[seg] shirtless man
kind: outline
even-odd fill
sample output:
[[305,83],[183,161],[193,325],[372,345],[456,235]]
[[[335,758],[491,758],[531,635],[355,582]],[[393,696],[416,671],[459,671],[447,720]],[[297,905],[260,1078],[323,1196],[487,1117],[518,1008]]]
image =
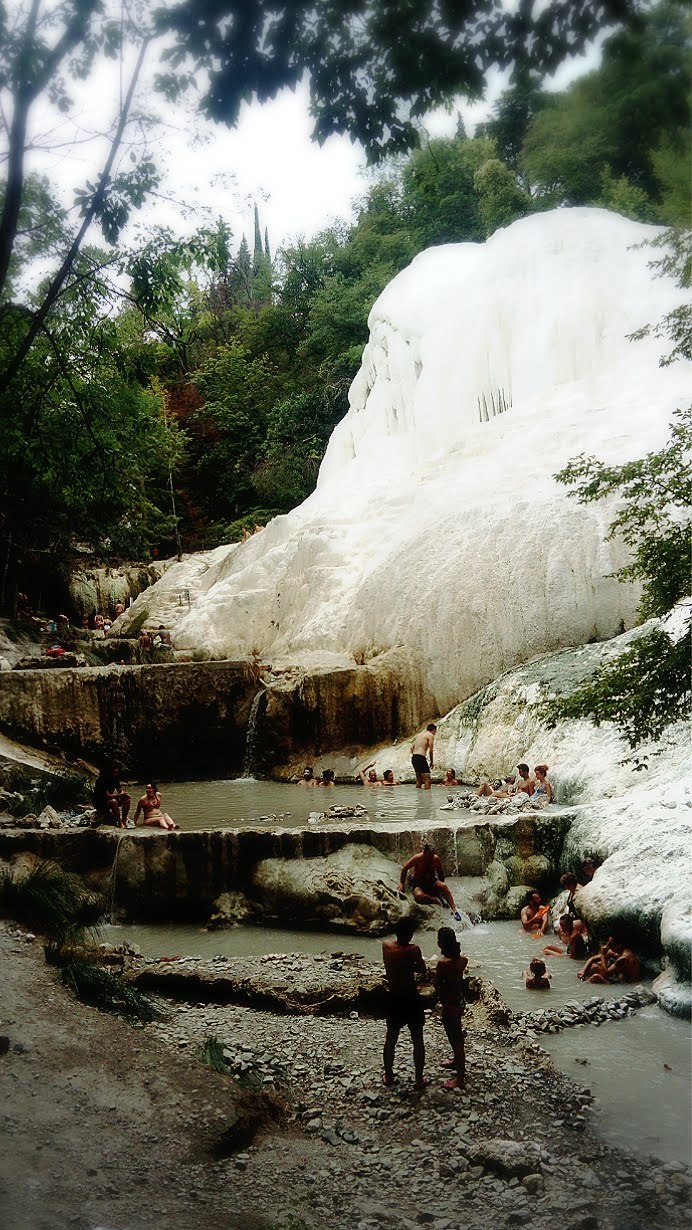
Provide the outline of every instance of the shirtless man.
[[401,1029],[406,1025],[411,1035],[415,1073],[415,1089],[422,1090],[430,1082],[424,1076],[425,1051],[423,1033],[424,1018],[423,1005],[416,983],[416,977],[427,978],[427,971],[419,946],[412,943],[415,925],[411,919],[405,918],[398,923],[395,929],[396,940],[388,939],[383,942],[383,957],[389,989],[386,1017],[386,1036],[383,1053],[384,1075],[384,1085],[391,1086],[394,1082],[393,1066],[395,1050]]
[[543,905],[540,893],[534,891],[530,895],[520,914],[521,923],[524,930],[533,934],[537,938],[546,935],[550,920],[550,905]]
[[434,767],[434,740],[437,727],[434,723],[429,723],[425,731],[418,732],[411,746],[411,754],[412,764],[416,777],[416,789],[431,790],[431,772]]
[[375,762],[372,762],[359,771],[359,776],[363,785],[367,787],[381,787],[383,783],[378,779],[376,770],[374,768]]
[[622,940],[611,937],[604,951],[587,963],[579,976],[586,982],[600,984],[618,982],[637,982],[641,975],[641,967],[639,959],[632,949],[628,948]]
[[534,779],[530,775],[529,765],[522,763],[517,766],[518,778],[516,782],[514,793],[516,794],[522,792],[527,793],[531,796],[534,793],[536,785]]
[[303,772],[302,778],[296,783],[304,787],[315,787],[317,784],[317,780],[314,776],[313,768],[310,766],[306,766]]
[[438,944],[441,954],[436,967],[434,981],[442,1009],[442,1020],[444,1029],[453,1052],[453,1060],[442,1062],[442,1067],[455,1070],[456,1075],[443,1084],[445,1089],[463,1088],[465,1079],[465,1063],[464,1042],[461,1019],[464,1006],[463,989],[463,976],[468,964],[468,958],[462,955],[458,941],[452,929],[448,927],[441,927],[438,932]]
[[438,905],[442,897],[449,906],[456,921],[461,921],[461,916],[456,907],[452,893],[444,881],[444,872],[439,856],[430,844],[426,843],[423,847],[422,852],[412,857],[402,868],[398,892],[404,893],[408,874],[411,873],[411,884],[415,900],[421,904]]

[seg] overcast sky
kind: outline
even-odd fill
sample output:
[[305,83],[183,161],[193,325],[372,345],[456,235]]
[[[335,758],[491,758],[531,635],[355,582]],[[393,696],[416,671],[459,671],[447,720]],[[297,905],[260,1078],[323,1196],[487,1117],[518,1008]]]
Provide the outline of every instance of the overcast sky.
[[[169,107],[143,90],[138,101],[142,108],[156,107],[162,122],[156,130],[155,159],[166,172],[160,195],[135,216],[139,224],[164,223],[182,233],[222,215],[238,240],[243,230],[252,242],[252,210],[255,200],[260,208],[262,227],[267,226],[272,250],[299,237],[308,238],[334,220],[351,218],[353,200],[364,192],[368,183],[365,156],[347,137],[332,137],[321,147],[311,141],[307,86],[293,92],[286,90],[271,102],[243,107],[236,129],[202,122],[191,104],[185,109]],[[117,112],[118,98],[128,72],[109,60],[81,90],[69,84],[77,105],[68,121],[44,107],[35,118],[35,133],[48,138],[40,144],[60,143],[60,149],[38,151],[31,157],[31,168],[47,173],[67,206],[73,202],[75,190],[97,175],[106,148],[103,141],[86,141],[87,134],[106,130]],[[486,114],[503,86],[498,76],[490,79],[485,103],[468,106],[461,98],[450,115],[442,112],[427,118],[426,127],[431,136],[454,132],[457,110],[461,110],[468,130]],[[595,52],[563,68],[552,84],[557,89],[597,60]],[[131,166],[126,154],[122,168]]]

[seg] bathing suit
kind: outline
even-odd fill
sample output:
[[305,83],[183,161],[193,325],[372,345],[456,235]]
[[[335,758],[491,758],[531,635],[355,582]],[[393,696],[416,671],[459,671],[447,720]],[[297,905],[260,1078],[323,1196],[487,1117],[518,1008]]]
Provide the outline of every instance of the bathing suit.
[[427,760],[425,756],[418,754],[413,754],[411,760],[414,771],[418,774],[430,774],[430,768]]
[[536,797],[542,794],[545,795],[546,791],[545,785],[540,785],[535,788],[533,797]]
[[430,877],[422,879],[418,878],[411,879],[411,889],[417,888],[429,895],[434,895],[437,887],[438,881],[437,876],[433,873]]
[[588,954],[588,947],[584,937],[580,934],[575,937],[569,954],[572,959],[582,960],[586,958]]
[[389,993],[386,1008],[386,1022],[387,1028],[400,1029],[406,1026],[411,1030],[422,1029],[424,1022],[423,1002],[419,994],[415,991],[407,994],[395,993]]

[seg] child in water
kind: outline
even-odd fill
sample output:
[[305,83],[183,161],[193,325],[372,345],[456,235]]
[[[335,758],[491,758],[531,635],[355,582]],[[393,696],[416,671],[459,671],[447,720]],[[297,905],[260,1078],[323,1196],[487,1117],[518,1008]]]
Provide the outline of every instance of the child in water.
[[527,989],[544,990],[550,989],[550,976],[546,971],[546,967],[544,961],[538,958],[535,958],[530,961],[529,971],[523,970],[522,974],[525,980],[525,985]]

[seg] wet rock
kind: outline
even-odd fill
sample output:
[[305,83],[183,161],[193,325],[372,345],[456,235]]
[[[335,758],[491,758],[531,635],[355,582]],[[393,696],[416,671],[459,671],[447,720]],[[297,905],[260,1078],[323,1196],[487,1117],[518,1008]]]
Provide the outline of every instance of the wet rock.
[[398,920],[411,912],[408,900],[397,891],[399,872],[398,866],[370,846],[350,844],[328,857],[297,860],[269,859],[259,862],[254,870],[252,887],[266,914],[293,918],[297,925],[325,925],[377,935],[391,931]]

